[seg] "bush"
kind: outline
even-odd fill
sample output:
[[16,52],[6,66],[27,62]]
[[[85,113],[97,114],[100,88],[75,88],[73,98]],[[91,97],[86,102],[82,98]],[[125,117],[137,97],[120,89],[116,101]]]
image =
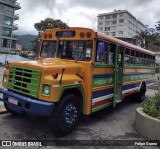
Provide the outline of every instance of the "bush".
[[152,96],[150,100],[147,100],[142,103],[141,106],[142,107],[144,112],[149,115],[153,117],[160,117],[160,113],[159,100],[160,96],[157,92],[154,96]]

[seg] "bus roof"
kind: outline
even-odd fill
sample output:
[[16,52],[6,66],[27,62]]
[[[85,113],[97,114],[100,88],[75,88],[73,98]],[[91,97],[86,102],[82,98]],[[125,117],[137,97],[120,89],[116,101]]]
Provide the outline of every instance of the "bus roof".
[[132,44],[126,42],[116,38],[106,35],[102,33],[96,32],[97,34],[97,38],[104,39],[111,42],[116,43],[122,46],[126,47],[130,49],[132,49],[143,52],[144,53],[151,55],[155,55],[155,53],[146,49],[142,48]]
[[126,42],[116,38],[109,36],[99,32],[97,32],[90,28],[80,27],[68,27],[66,28],[56,28],[47,30],[44,32],[56,31],[60,30],[64,31],[67,30],[83,30],[87,31],[87,30],[93,33],[95,33],[95,36],[98,38],[106,40],[120,45],[126,47],[130,49],[132,49],[143,52],[144,53],[151,55],[155,55],[155,53],[146,49],[142,48],[132,44]]

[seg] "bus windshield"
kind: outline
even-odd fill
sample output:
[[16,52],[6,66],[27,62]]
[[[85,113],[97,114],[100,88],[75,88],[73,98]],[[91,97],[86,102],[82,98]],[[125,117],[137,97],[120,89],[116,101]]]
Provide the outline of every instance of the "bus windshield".
[[[57,57],[63,59],[77,60],[84,61],[89,61],[91,60],[92,52],[92,48],[93,44],[92,40],[59,40],[59,42],[56,41],[58,40],[54,40],[52,41],[43,41],[42,45],[41,56],[41,57],[50,58],[55,58]],[[58,50],[56,50],[57,46],[57,42],[58,44]]]

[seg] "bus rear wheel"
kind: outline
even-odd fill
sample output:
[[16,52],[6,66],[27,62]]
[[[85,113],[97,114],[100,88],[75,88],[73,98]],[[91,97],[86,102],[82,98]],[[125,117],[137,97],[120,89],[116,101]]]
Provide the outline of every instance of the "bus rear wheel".
[[51,130],[53,131],[56,136],[61,137],[68,134],[74,130],[76,126],[79,119],[80,113],[80,107],[78,103],[78,98],[74,95],[68,95],[64,97],[63,97],[60,102],[57,106],[55,110],[53,111],[53,115],[49,118],[49,122]]
[[145,96],[146,89],[144,84],[142,84],[139,92],[134,95],[134,100],[139,103],[141,103],[143,100],[144,102]]

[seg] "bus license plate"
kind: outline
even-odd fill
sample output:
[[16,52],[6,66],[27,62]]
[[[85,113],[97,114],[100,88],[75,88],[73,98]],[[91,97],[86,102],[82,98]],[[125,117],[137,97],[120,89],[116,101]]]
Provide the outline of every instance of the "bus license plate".
[[8,102],[9,102],[15,105],[18,105],[18,100],[14,99],[10,97],[8,98]]

